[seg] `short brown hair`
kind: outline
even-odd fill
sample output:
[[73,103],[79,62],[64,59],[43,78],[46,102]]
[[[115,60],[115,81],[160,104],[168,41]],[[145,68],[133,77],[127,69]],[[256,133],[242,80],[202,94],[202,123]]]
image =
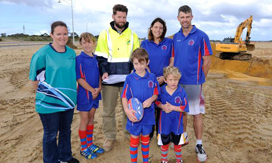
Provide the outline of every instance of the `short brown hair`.
[[51,26],[51,34],[54,34],[54,29],[58,26],[63,26],[67,28],[67,26],[64,22],[60,21],[56,21],[52,23]]
[[165,33],[166,35],[167,29],[166,24],[164,20],[158,17],[159,18],[154,19],[151,24],[149,28],[148,36],[148,40],[151,41],[151,40],[154,41],[154,36],[151,30],[151,29],[154,25],[157,21],[158,22],[162,24],[163,26],[163,32],[160,38],[160,43],[165,37]]
[[147,61],[145,62],[148,63],[149,58],[148,53],[145,49],[141,48],[138,48],[134,50],[131,55],[130,60],[132,63],[134,58],[135,60],[135,57],[138,61],[139,62]]
[[117,11],[124,12],[126,12],[127,15],[128,11],[127,7],[121,4],[116,4],[115,6],[114,4],[113,11],[113,15],[116,15]]
[[79,38],[79,44],[80,42],[80,45],[83,38],[86,42],[90,42],[93,41],[94,44],[96,41],[95,37],[90,33],[86,32],[85,32],[81,34]]
[[175,77],[179,79],[181,78],[181,74],[178,68],[173,66],[167,66],[169,67],[165,67],[163,70],[163,75],[166,81],[167,76],[171,74]]
[[178,16],[180,12],[184,12],[185,14],[190,13],[192,14],[192,10],[188,5],[184,5],[180,7],[178,11]]

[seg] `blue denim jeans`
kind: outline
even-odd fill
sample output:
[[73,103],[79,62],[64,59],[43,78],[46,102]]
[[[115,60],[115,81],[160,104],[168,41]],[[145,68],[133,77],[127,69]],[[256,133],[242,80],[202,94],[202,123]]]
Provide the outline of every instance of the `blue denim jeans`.
[[[72,159],[71,142],[71,125],[73,118],[74,109],[73,109],[62,112],[53,113],[47,114],[39,114],[41,121],[43,125],[44,134],[43,137],[43,159],[44,163],[59,163],[59,161],[63,161],[64,162],[68,161]],[[57,135],[59,132],[58,143],[57,142]]]

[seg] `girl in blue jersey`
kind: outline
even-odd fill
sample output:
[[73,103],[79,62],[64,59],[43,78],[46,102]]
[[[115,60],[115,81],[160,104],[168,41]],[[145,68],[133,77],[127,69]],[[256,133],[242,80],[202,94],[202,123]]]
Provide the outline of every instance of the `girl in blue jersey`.
[[83,48],[83,51],[76,58],[76,74],[77,82],[79,83],[78,88],[77,100],[78,102],[77,109],[80,113],[79,138],[80,136],[81,147],[80,154],[84,156],[84,157],[88,159],[92,159],[97,157],[97,153],[103,153],[104,151],[103,149],[93,144],[93,140],[94,118],[95,112],[99,105],[99,100],[101,100],[101,93],[100,95],[101,87],[101,79],[98,66],[98,62],[95,55],[93,53],[93,49],[95,45],[95,39],[93,35],[86,32],[87,33],[82,33],[79,39],[80,44]]
[[[164,20],[160,18],[155,18],[152,22],[149,29],[148,35],[148,39],[143,41],[140,46],[145,49],[148,52],[150,61],[148,65],[149,68],[151,73],[154,73],[158,81],[161,86],[164,84],[163,69],[163,68],[173,64],[172,49],[172,39],[168,38],[165,38],[165,33],[166,35],[167,29],[166,24]],[[160,108],[156,108],[156,130],[158,134],[158,122],[160,115]],[[150,135],[151,139],[153,137],[154,131],[154,126],[152,132]]]
[[[141,146],[143,158],[143,163],[148,163],[149,161],[148,154],[149,156],[149,142],[150,140],[149,135],[152,131],[152,127],[155,123],[154,110],[154,102],[157,98],[159,91],[158,82],[155,75],[148,72],[146,68],[149,62],[148,55],[147,51],[142,48],[137,48],[132,54],[130,59],[133,64],[134,68],[133,72],[127,76],[125,82],[122,93],[121,98],[122,96],[122,103],[126,114],[128,118],[127,124],[126,125],[126,129],[131,133],[130,142],[130,154],[132,163],[137,163],[137,156],[140,137],[141,137]],[[133,97],[137,98],[143,103],[144,113],[142,120],[137,122],[137,118],[133,115],[133,111],[128,109],[128,100]]]
[[180,79],[181,75],[177,67],[169,66],[164,69],[164,76],[166,85],[161,88],[161,92],[156,103],[160,108],[162,108],[161,112],[161,116],[159,122],[159,126],[158,130],[159,136],[158,141],[158,145],[161,145],[161,153],[162,157],[161,160],[163,163],[167,163],[168,161],[167,157],[169,144],[172,142],[174,143],[174,149],[176,157],[176,163],[182,163],[181,146],[185,142],[185,138],[183,132],[183,116],[184,112],[189,112],[189,107],[187,104],[187,98],[185,90],[178,84]]

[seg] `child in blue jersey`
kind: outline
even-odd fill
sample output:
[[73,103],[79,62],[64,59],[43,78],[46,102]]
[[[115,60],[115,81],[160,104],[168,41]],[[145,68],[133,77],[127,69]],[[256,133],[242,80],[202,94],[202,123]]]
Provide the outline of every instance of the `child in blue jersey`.
[[[155,75],[148,72],[146,68],[149,62],[148,55],[147,51],[142,48],[139,48],[132,52],[131,59],[130,59],[133,64],[134,68],[133,72],[127,76],[125,82],[122,93],[121,98],[122,96],[122,103],[126,114],[128,118],[127,124],[126,125],[126,129],[131,133],[130,142],[130,154],[132,163],[137,163],[137,156],[140,137],[141,137],[141,147],[143,159],[143,163],[148,163],[149,161],[148,154],[149,156],[149,142],[150,140],[149,135],[152,131],[152,127],[155,123],[154,108],[154,102],[157,98],[159,91],[158,82]],[[133,111],[128,109],[128,100],[133,97],[137,98],[143,103],[144,113],[142,120],[138,121],[134,115],[133,116]]]
[[82,33],[79,39],[80,44],[83,48],[83,51],[76,58],[76,76],[78,84],[78,89],[77,100],[78,102],[77,109],[80,113],[79,138],[80,136],[81,147],[80,154],[84,156],[84,157],[88,159],[92,159],[97,157],[97,153],[103,153],[104,151],[103,149],[93,144],[94,115],[96,110],[99,106],[99,100],[101,100],[101,79],[98,66],[98,62],[95,55],[93,53],[93,49],[95,45],[95,39],[93,35],[86,32],[87,33]]
[[163,73],[165,80],[165,85],[161,87],[161,92],[156,103],[161,109],[162,107],[159,123],[158,134],[159,132],[158,141],[158,145],[161,145],[161,153],[162,157],[161,160],[163,163],[167,163],[168,161],[167,157],[169,144],[172,142],[174,143],[174,149],[176,157],[176,163],[182,163],[181,146],[185,142],[185,138],[183,134],[183,115],[185,112],[189,112],[189,107],[187,103],[187,98],[185,90],[178,84],[181,77],[181,75],[177,67],[169,66],[164,69]]

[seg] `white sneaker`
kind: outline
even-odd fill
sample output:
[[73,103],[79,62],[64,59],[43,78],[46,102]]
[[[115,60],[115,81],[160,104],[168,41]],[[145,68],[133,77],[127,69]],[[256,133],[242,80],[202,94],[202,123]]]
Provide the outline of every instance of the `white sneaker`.
[[198,161],[201,162],[205,162],[207,160],[207,156],[203,147],[202,144],[197,144],[195,148],[195,153],[196,151]]

